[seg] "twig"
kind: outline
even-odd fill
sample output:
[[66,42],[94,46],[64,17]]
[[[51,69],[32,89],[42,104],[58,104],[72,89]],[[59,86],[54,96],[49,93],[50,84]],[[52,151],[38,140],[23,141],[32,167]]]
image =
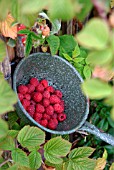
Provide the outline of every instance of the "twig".
[[7,163],[8,162],[12,162],[12,160],[10,159],[8,159],[6,160],[0,164],[0,168],[1,167]]

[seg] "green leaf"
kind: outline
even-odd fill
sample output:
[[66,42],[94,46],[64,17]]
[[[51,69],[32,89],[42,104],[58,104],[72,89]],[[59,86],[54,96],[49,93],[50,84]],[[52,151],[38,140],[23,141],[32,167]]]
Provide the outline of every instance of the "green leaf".
[[16,95],[13,91],[10,86],[4,79],[0,79],[0,114],[2,114],[12,110],[14,110],[13,105],[14,104],[15,104],[17,100],[17,96]]
[[71,1],[69,0],[65,1],[67,0],[64,0],[60,1],[62,0],[55,1],[51,0],[50,6],[49,10],[50,18],[55,19],[60,19],[65,20],[65,21],[73,18],[74,14],[74,7]]
[[29,167],[29,160],[25,152],[18,148],[17,148],[11,152],[12,160],[13,158],[14,162],[20,164],[18,165]]
[[101,120],[100,121],[97,126],[98,128],[104,131],[107,131],[108,129],[108,123],[106,119],[105,118]]
[[71,61],[73,61],[73,59],[67,54],[63,53],[64,58],[70,62]]
[[16,45],[16,40],[15,40],[11,38],[10,37],[7,43],[7,45],[11,47],[15,47]]
[[114,122],[114,106],[111,110],[111,117]]
[[74,159],[69,161],[68,168],[66,169],[71,170],[71,169],[74,170],[94,170],[95,164],[96,166],[96,161],[92,159],[86,158],[81,158],[77,159]]
[[8,136],[12,136],[10,137],[14,138],[18,135],[19,131],[17,130],[8,130]]
[[23,29],[23,30],[18,31],[18,34],[28,34],[26,35],[31,34],[31,31],[27,29]]
[[0,119],[0,138],[2,138],[6,136],[8,132],[8,126],[6,122],[4,120]]
[[105,49],[108,43],[110,35],[109,34],[109,29],[107,23],[100,19],[95,18],[97,19],[93,19],[89,21],[86,25],[84,29],[82,29],[77,36],[77,38],[76,38],[81,45],[89,49]]
[[33,32],[31,32],[32,39],[35,40],[41,40],[42,39],[42,35],[38,34],[40,35],[37,35]]
[[58,33],[61,27],[61,21],[60,21],[56,19],[52,21],[50,21],[52,25],[52,27],[50,33],[52,35]]
[[5,0],[0,0],[0,20],[5,20],[5,19],[7,16],[9,9],[10,5],[8,0],[3,1]]
[[89,78],[91,78],[91,72],[92,74],[91,69],[87,64],[85,67],[84,65],[83,73],[86,79]]
[[8,115],[8,123],[11,128],[19,118],[17,115],[18,114],[14,111],[15,112],[9,112]]
[[102,158],[104,158],[106,161],[108,157],[108,153],[106,149],[104,149],[104,152]]
[[111,127],[114,128],[114,120],[113,120],[109,117],[107,117],[108,122]]
[[75,58],[80,55],[80,49],[78,45],[78,43],[72,53],[72,58]]
[[60,41],[58,37],[59,36],[51,35],[47,37],[46,40],[47,41],[51,51],[51,54],[54,55],[57,53],[60,43]]
[[27,2],[26,4],[26,0],[23,0],[22,3],[22,13],[25,14],[31,14],[40,12],[41,10],[47,6],[49,2],[47,1],[42,1],[41,3],[41,0],[34,0],[30,1],[32,0],[27,0]]
[[29,154],[28,158],[29,156],[29,162],[31,169],[38,169],[41,165],[42,159],[40,153],[37,151],[33,151]]
[[6,49],[5,44],[1,39],[0,42],[0,62],[2,62],[6,56]]
[[95,65],[101,65],[101,66],[105,64],[107,64],[112,60],[113,54],[111,49],[109,47],[108,49],[104,49],[99,51],[94,51],[90,52],[88,56],[87,55],[87,59],[86,59],[88,63]]
[[92,99],[99,99],[109,96],[111,94],[112,90],[111,86],[107,84],[107,83],[100,80],[94,79],[90,79],[83,82],[85,83],[82,84],[82,88],[83,92],[87,95]]
[[56,170],[64,170],[63,167],[63,163],[59,164],[53,164],[47,161],[46,160],[45,164],[52,167],[55,167]]
[[81,21],[83,21],[85,18],[85,16],[86,18],[92,8],[93,4],[92,6],[92,1],[90,0],[82,1],[84,0],[78,0],[82,8],[81,9],[79,12],[79,13],[76,14],[76,17]]
[[14,150],[15,148],[15,143],[13,138],[9,136],[7,136],[4,140],[3,139],[1,143],[0,141],[0,149],[7,150]]
[[63,36],[59,36],[60,42],[59,55],[62,56],[64,55],[61,53],[67,53],[71,58],[72,56],[72,52],[75,48],[77,44],[73,36],[71,35],[61,35]]
[[75,149],[74,149],[70,152],[69,157],[71,159],[76,159],[81,158],[88,157],[96,150],[90,147],[80,147]]
[[[8,170],[8,166],[9,168],[8,163],[4,164],[4,165],[0,167],[0,170]],[[5,161],[1,156],[0,159],[0,166],[1,164],[2,163]]]
[[72,60],[76,63],[78,63],[84,60],[84,58],[80,57],[78,57]]
[[28,56],[30,54],[32,47],[32,38],[31,34],[28,34],[26,40],[25,52],[25,56]]
[[34,143],[34,146],[36,146],[40,145],[45,142],[45,133],[43,131],[36,127],[30,127],[29,125],[27,126],[26,126],[20,130],[20,131],[17,138],[19,143],[24,147],[32,147]]
[[65,140],[60,137],[55,137],[57,138],[53,138],[47,142],[44,146],[44,156],[48,162],[49,161],[51,163],[58,164],[63,162],[61,161],[63,161],[61,157],[66,156],[69,152],[71,148],[71,143]]
[[18,164],[15,164],[11,166],[6,170],[20,170],[18,168]]

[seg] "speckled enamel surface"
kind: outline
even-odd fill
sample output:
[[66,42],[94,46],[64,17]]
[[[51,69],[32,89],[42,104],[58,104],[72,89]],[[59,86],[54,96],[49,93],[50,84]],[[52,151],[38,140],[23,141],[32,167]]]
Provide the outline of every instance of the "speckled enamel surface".
[[[64,122],[60,123],[59,124],[57,129],[53,131],[43,127],[34,121],[27,113],[24,109],[19,100],[16,106],[18,114],[21,117],[28,123],[32,121],[33,124],[45,130],[46,131],[53,133],[60,134],[72,133],[73,132],[80,127],[85,121],[87,117],[88,113],[88,104],[87,99],[83,94],[81,90],[80,86],[83,80],[82,79],[79,74],[74,67],[65,60],[58,56],[51,56],[50,54],[46,53],[36,53],[21,61],[18,65],[15,71],[13,84],[15,92],[16,92],[16,87],[20,84],[24,84],[28,83],[29,79],[32,77],[36,77],[39,79],[46,79],[50,82],[48,83],[56,88],[54,89],[59,89],[61,90],[63,94],[63,98],[65,102],[65,113],[67,114],[67,118]],[[26,121],[27,118],[30,121]]]

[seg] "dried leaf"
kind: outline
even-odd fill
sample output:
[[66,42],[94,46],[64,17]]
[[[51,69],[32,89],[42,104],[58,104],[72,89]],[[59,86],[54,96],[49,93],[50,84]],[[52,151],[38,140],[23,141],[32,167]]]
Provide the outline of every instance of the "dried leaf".
[[103,67],[96,66],[93,71],[93,77],[99,78],[103,80],[107,81],[111,80],[114,76],[114,72],[112,71],[107,70],[106,68],[101,68]]
[[93,170],[103,170],[105,167],[106,163],[106,159],[104,158],[98,158],[96,164],[95,169]]
[[0,22],[0,32],[4,35],[2,36],[13,38],[11,39],[15,39],[17,36],[17,26],[15,25],[16,26],[12,26],[10,25],[14,22],[14,18],[10,15],[12,14],[8,14],[8,15],[5,20]]

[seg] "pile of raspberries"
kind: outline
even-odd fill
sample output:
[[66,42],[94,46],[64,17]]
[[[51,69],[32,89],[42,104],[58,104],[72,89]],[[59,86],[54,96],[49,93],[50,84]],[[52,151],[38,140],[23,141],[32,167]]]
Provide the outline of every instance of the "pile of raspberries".
[[20,100],[24,108],[34,120],[40,124],[45,127],[53,130],[56,129],[59,122],[63,122],[66,118],[66,114],[64,112],[65,106],[64,101],[62,98],[63,93],[59,90],[55,90],[53,86],[49,86],[48,83],[49,82],[45,79],[43,79],[39,81],[37,78],[34,77],[30,79],[29,83],[25,85],[23,84],[19,85],[17,89],[18,91],[18,97]]

